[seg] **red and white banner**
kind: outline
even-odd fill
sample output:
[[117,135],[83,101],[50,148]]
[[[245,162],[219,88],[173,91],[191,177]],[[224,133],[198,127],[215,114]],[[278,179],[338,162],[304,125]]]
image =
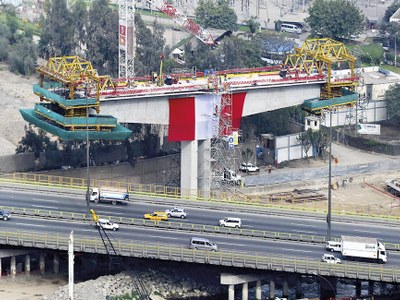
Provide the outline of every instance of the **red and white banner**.
[[[221,114],[224,115],[224,111],[220,112],[221,99],[221,95],[209,94],[202,95],[196,95],[195,97],[175,98],[169,99],[169,122],[168,141],[185,141],[209,139],[216,136],[219,131],[220,118]],[[243,107],[246,93],[238,93],[232,95],[232,116],[231,114],[233,128],[239,128],[242,115]]]

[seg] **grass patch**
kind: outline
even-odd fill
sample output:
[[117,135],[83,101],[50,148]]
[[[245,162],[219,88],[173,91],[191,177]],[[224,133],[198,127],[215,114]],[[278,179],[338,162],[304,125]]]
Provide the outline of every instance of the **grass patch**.
[[[400,67],[396,67],[391,65],[385,64],[384,64],[380,66],[382,67],[382,68],[398,74],[400,74]],[[399,61],[398,64],[400,63]]]

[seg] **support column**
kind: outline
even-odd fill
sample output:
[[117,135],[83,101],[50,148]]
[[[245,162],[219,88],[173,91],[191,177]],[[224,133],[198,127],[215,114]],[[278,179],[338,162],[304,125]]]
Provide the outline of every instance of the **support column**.
[[356,280],[355,286],[356,292],[356,297],[359,298],[361,297],[361,291],[362,285],[361,287],[361,282],[360,280]]
[[302,277],[300,276],[298,276],[296,282],[296,289],[295,287],[296,293],[296,298],[299,299],[303,298],[304,296],[302,288]]
[[182,141],[181,144],[181,197],[196,197],[198,188],[197,182],[198,178],[198,144],[196,140],[194,141]]
[[272,278],[269,283],[269,299],[275,299],[275,282]]
[[15,278],[16,276],[16,257],[14,256],[11,257],[10,266],[11,274],[12,278]]
[[56,254],[54,254],[53,259],[53,272],[56,274],[60,273],[59,272],[59,256]]
[[25,275],[30,276],[31,270],[31,263],[30,256],[28,253],[25,257]]
[[284,278],[282,288],[282,294],[283,298],[288,298],[289,294],[289,286],[287,278]]
[[368,294],[369,296],[373,296],[374,294],[374,282],[372,281],[368,281]]
[[209,195],[211,187],[211,182],[210,184],[211,176],[211,164],[210,160],[211,156],[211,139],[204,140],[198,141],[198,189],[200,193],[200,197],[209,198]]
[[0,257],[0,278],[2,275],[2,261]]
[[244,284],[243,282],[242,289],[242,300],[248,300],[248,284],[246,281]]
[[39,265],[40,273],[42,276],[45,272],[45,258],[44,253],[40,253],[40,258]]
[[259,279],[256,283],[256,300],[261,300],[262,294],[261,286],[261,282]]
[[228,300],[234,300],[234,286],[232,283],[230,286],[229,284],[228,293]]

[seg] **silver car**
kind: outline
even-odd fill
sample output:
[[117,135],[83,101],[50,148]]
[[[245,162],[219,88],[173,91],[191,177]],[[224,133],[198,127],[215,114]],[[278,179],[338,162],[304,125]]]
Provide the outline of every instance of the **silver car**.
[[167,209],[165,212],[166,213],[168,217],[172,217],[179,218],[183,219],[187,217],[187,213],[186,212],[183,208],[175,207],[171,209]]

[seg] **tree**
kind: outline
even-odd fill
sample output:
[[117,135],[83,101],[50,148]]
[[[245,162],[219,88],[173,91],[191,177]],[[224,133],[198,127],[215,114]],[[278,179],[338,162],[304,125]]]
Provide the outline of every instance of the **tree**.
[[86,46],[85,42],[87,38],[88,16],[86,4],[83,0],[78,0],[73,3],[71,14],[72,14],[74,33],[74,39],[77,41],[76,46],[77,47],[76,52],[80,52],[84,50]]
[[386,101],[387,107],[388,117],[390,118],[394,118],[398,123],[400,126],[400,84],[396,83],[396,84],[390,86],[386,91],[384,95],[384,100]]
[[214,0],[200,0],[195,10],[195,16],[197,21],[201,26],[206,28],[211,27],[217,29],[223,29],[228,30],[237,31],[239,27],[237,23],[237,16],[235,12],[231,7],[228,1],[224,0],[212,1]]
[[91,4],[88,15],[89,24],[87,38],[86,42],[87,46],[87,59],[92,62],[93,66],[97,69],[100,74],[107,74],[116,77],[118,72],[118,25],[119,19],[117,10],[110,7],[108,0],[98,0],[100,1],[95,1]]
[[305,156],[308,162],[309,158],[308,151],[309,151],[312,145],[311,141],[312,129],[310,128],[305,132],[300,133],[297,139],[300,143],[302,147],[305,154]]
[[25,128],[25,135],[18,144],[16,149],[16,153],[30,152],[34,152],[35,158],[39,158],[41,152],[56,150],[58,146],[57,142],[52,142],[46,134],[48,134],[44,130],[40,129],[36,132],[30,125],[28,128]]
[[12,51],[9,54],[8,60],[9,64],[10,71],[24,75],[30,75],[34,73],[37,59],[37,47],[35,43],[32,43],[32,40],[27,38],[19,39]]
[[252,16],[249,20],[246,21],[247,26],[248,25],[251,35],[254,35],[256,33],[260,26],[260,24],[257,20],[256,17]]
[[45,15],[41,25],[42,31],[41,37],[39,43],[39,53],[46,58],[60,56],[73,55],[72,51],[74,50],[74,29],[71,14],[67,7],[66,0],[55,0],[45,2]]
[[309,8],[309,17],[304,20],[310,25],[313,34],[317,34],[326,37],[335,39],[348,38],[353,35],[359,35],[363,30],[363,23],[364,17],[358,7],[353,2],[346,0],[315,0]]

